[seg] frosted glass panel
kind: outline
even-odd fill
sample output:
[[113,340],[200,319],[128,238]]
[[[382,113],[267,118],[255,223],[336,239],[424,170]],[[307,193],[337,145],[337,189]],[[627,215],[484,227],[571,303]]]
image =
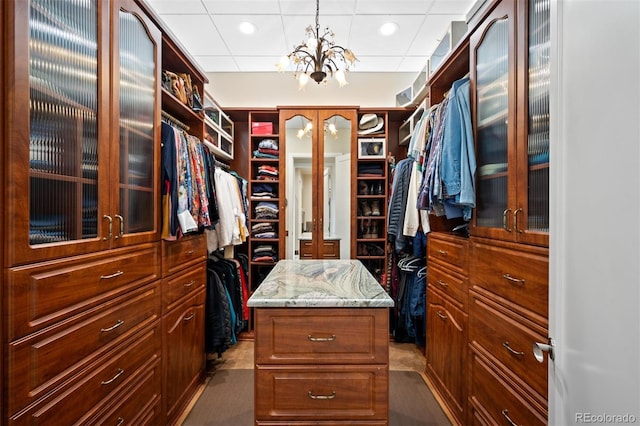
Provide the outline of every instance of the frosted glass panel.
[[154,140],[155,63],[155,47],[143,24],[135,15],[120,10],[120,177],[120,202],[121,214],[124,218],[124,233],[140,232],[153,230],[154,223],[153,192],[155,188],[153,180]]
[[550,73],[549,53],[550,45],[550,0],[530,0],[529,5],[529,73],[528,140],[528,229],[532,231],[548,232],[549,226],[549,206],[548,202],[549,172],[549,95]]
[[478,182],[476,220],[477,226],[492,227],[502,227],[503,213],[507,206],[507,197],[508,125],[508,48],[509,44],[508,19],[504,18],[491,24],[476,52],[477,88],[477,143],[478,149],[477,158]]
[[36,244],[90,238],[97,236],[97,165],[98,161],[97,102],[97,57],[98,53],[97,34],[98,13],[96,0],[57,1],[47,0],[32,0],[29,4],[30,9],[29,30],[30,138],[29,144],[30,192],[30,244]]

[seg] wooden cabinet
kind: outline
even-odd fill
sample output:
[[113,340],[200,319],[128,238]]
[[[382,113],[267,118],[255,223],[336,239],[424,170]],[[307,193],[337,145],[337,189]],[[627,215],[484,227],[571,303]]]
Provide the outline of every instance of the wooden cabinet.
[[470,36],[472,113],[475,130],[477,164],[476,181],[477,206],[471,228],[472,235],[514,241],[548,247],[549,211],[549,66],[550,32],[549,27],[550,5],[542,0],[496,1]]
[[[326,240],[326,238],[323,242],[323,248],[321,253],[319,257],[329,259],[340,259],[340,240]],[[299,254],[301,259],[313,259],[313,249],[314,243],[310,240],[300,240]]]
[[11,28],[4,40],[3,62],[6,68],[3,101],[7,115],[4,166],[13,182],[4,193],[3,274],[6,279],[2,300],[3,354],[3,424],[97,423],[103,415],[129,422],[144,417],[153,424],[159,421],[161,338],[160,331],[159,156],[159,122],[161,31],[142,5],[133,0],[89,1],[83,3],[31,0],[27,2],[10,2],[3,9],[3,28]]
[[255,420],[258,425],[279,424],[365,424],[388,425],[388,309],[362,308],[255,308],[256,329],[254,353],[256,372],[255,379],[256,399]]
[[284,147],[280,140],[279,129],[279,116],[277,110],[267,110],[263,111],[250,111],[249,116],[249,141],[251,149],[249,153],[249,213],[248,226],[250,234],[248,239],[249,275],[250,291],[255,289],[279,259],[284,258],[285,248],[285,223],[282,219],[282,213],[286,207],[284,192],[284,181],[285,177],[282,159],[284,155]]
[[459,424],[464,424],[467,411],[467,351],[468,329],[467,297],[468,287],[468,238],[443,233],[431,233],[428,238],[427,257],[427,314],[426,374],[451,414]]
[[[387,111],[360,109],[358,113],[358,137],[354,152],[353,161],[355,173],[354,206],[356,222],[355,228],[356,242],[356,250],[355,257],[361,261],[379,282],[387,266],[387,209],[389,198],[389,169],[387,161],[387,149],[389,141],[388,127],[389,123]],[[370,129],[362,126],[367,117],[375,117],[381,125],[377,125]]]
[[205,235],[193,235],[174,242],[163,241],[162,318],[162,355],[162,379],[163,413],[165,424],[174,424],[183,412],[203,379],[205,368],[204,334],[206,283],[206,265],[207,251]]

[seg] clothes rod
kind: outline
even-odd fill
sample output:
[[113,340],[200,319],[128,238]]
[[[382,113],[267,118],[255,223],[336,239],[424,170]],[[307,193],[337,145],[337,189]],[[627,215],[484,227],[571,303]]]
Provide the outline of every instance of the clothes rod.
[[168,113],[164,111],[161,111],[161,116],[167,120],[168,120],[169,124],[172,124],[186,131],[189,131],[190,127],[174,117]]

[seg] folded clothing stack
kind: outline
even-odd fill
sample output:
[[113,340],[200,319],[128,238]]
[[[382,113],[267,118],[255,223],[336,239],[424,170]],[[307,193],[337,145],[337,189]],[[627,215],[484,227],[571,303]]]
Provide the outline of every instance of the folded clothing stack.
[[276,203],[263,201],[265,202],[259,202],[254,209],[255,213],[255,219],[278,219],[278,215],[279,209]]
[[258,168],[257,179],[262,180],[277,180],[279,175],[279,171],[276,167],[268,165],[260,165]]
[[252,225],[251,230],[251,236],[255,238],[277,238],[278,236],[275,227],[273,223],[263,222]]
[[383,176],[383,167],[378,164],[359,164],[358,167],[358,176],[366,177],[367,176],[374,176],[376,177]]
[[273,139],[262,139],[258,145],[258,149],[253,152],[255,158],[271,158],[275,159],[279,157],[279,148],[277,142]]
[[273,184],[260,183],[252,186],[252,197],[257,198],[278,198]]
[[253,251],[252,261],[257,262],[274,262],[278,260],[276,249],[273,245],[258,245]]

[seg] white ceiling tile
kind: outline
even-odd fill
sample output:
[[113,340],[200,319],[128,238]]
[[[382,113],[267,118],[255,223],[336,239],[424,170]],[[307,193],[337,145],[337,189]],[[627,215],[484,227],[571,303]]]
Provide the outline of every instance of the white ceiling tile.
[[396,72],[403,58],[402,56],[363,56],[358,58],[358,60],[352,70],[352,72]]
[[[319,7],[319,15],[321,22],[323,17],[323,16],[334,15],[341,15],[346,14],[351,15],[355,13],[356,5],[356,0],[321,0]],[[308,0],[280,0],[280,10],[283,15],[312,15],[315,20],[316,6],[315,2]]]
[[174,34],[189,52],[192,56],[205,55],[224,55],[229,53],[222,39],[210,19],[207,15],[162,15],[163,19]]
[[466,15],[477,0],[436,0],[433,5],[433,6],[429,12],[433,14],[458,14],[462,16],[462,20],[466,20]]
[[413,70],[417,73],[425,67],[427,62],[427,56],[404,56],[402,60],[399,65],[399,68],[405,70]]
[[[352,50],[358,55],[376,55],[380,56],[389,55],[404,55],[406,51],[413,41],[420,26],[425,17],[421,16],[397,15],[376,15],[366,16],[358,15],[354,17],[351,36],[349,43]],[[398,30],[392,36],[384,36],[379,33],[380,26],[386,22],[394,22],[398,24]]]
[[423,14],[427,13],[431,7],[435,0],[417,1],[407,1],[397,0],[393,1],[367,0],[358,0],[355,13],[364,15],[375,14],[406,14],[410,15]]
[[446,33],[451,21],[456,20],[460,17],[457,15],[429,15],[423,24],[419,29],[415,39],[407,50],[407,55],[416,56],[423,56],[427,57],[431,55]]
[[147,0],[147,3],[159,14],[202,14],[207,12],[201,0]]
[[235,56],[235,60],[238,66],[240,71],[245,72],[273,72],[277,71],[276,66],[279,60],[280,56]]
[[[282,31],[282,25],[280,16],[276,15],[218,15],[213,17],[216,27],[225,41],[232,55],[246,56],[257,55],[283,55],[287,48]],[[256,27],[256,32],[251,35],[242,34],[238,29],[239,24],[243,21],[248,21],[253,23]]]
[[202,0],[209,14],[215,15],[218,14],[280,14],[280,8],[277,0],[255,0],[251,1],[243,0]]
[[231,72],[240,71],[240,70],[232,56],[195,56],[194,58],[199,64],[202,69],[208,72]]
[[[287,51],[282,53],[283,55],[289,52],[294,47],[306,40],[305,30],[310,25],[315,26],[315,17],[309,16],[283,16],[283,22]],[[349,36],[352,25],[352,20],[351,16],[328,16],[319,18],[320,30],[322,31],[328,26],[334,34],[334,42],[338,45],[349,48]]]

